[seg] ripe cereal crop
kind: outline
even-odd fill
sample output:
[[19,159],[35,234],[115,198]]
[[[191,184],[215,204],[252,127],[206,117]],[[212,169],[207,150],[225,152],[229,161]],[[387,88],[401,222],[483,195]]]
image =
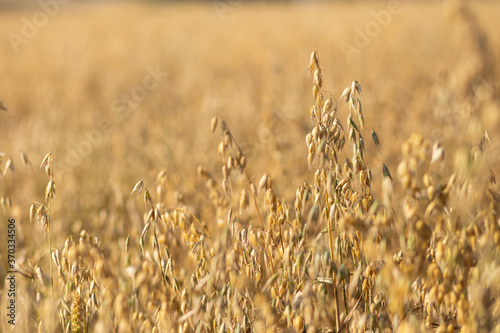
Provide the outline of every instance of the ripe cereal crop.
[[[126,3],[58,3],[58,11],[30,39],[23,35],[15,61],[9,38],[0,52],[4,57],[0,87],[0,216],[16,233],[10,239],[7,226],[0,230],[0,332],[493,332],[500,331],[500,192],[498,188],[500,109],[496,68],[500,53],[496,2],[450,2],[414,2],[256,3]],[[2,4],[0,35],[22,34],[23,24],[41,8]],[[7,307],[15,302],[14,325]],[[10,253],[4,239],[16,245]]]

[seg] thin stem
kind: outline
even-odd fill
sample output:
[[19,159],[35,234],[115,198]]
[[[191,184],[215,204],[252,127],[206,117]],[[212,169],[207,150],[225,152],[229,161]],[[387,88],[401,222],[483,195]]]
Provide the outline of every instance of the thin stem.
[[54,300],[54,295],[53,276],[52,257],[51,234],[51,231],[49,226],[48,238],[49,248],[49,257],[50,277],[51,291],[53,302]]
[[336,277],[333,277],[333,285],[334,291],[333,289],[335,301],[336,307],[335,315],[336,321],[337,332],[340,332],[340,316],[339,303],[337,289]]
[[348,314],[348,305],[347,298],[346,287],[346,283],[344,279],[343,284],[343,295],[344,301],[345,311],[346,317]]
[[[364,308],[365,315],[368,315],[368,289],[366,289],[365,292],[365,310]],[[364,331],[366,331],[366,321],[365,319],[364,327]]]
[[[252,194],[253,199],[255,208],[257,212],[259,220],[261,224],[261,226],[264,230],[264,224],[262,219],[257,201],[257,199],[256,195],[253,191],[249,191],[253,193]],[[248,173],[246,166],[245,168],[245,174],[247,181],[249,185],[251,184],[251,180]]]
[[[259,220],[261,224],[261,226],[264,230],[264,225],[263,220],[261,216],[260,211],[258,206],[256,194],[252,192],[251,190],[255,208],[257,212]],[[236,140],[230,132],[228,134],[230,137],[232,141],[239,151],[241,152],[243,151],[239,145],[238,144]],[[251,183],[251,179],[248,173],[248,171],[246,165],[244,167],[244,173],[249,187]]]
[[[334,260],[334,252],[332,234],[331,221],[328,210],[327,208],[327,214],[328,228],[329,244],[330,248],[330,252],[332,263]],[[326,192],[326,202],[328,205],[328,195]]]
[[52,249],[51,232],[52,224],[51,226],[50,207],[51,203],[50,196],[47,201],[47,209],[48,229],[48,233],[49,253],[49,263],[50,277],[51,291],[52,299],[54,302],[54,288],[53,275],[52,254]]

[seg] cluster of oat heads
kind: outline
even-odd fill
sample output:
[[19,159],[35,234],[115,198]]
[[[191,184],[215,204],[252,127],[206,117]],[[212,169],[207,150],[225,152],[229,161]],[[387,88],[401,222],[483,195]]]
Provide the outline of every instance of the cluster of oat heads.
[[51,224],[50,223],[50,206],[52,199],[54,199],[56,194],[54,177],[52,165],[52,153],[48,153],[44,158],[39,169],[44,168],[46,174],[49,179],[48,183],[45,190],[44,203],[37,202],[33,202],[30,208],[30,218],[32,222],[35,218],[38,223],[41,223],[43,228],[44,234],[48,232],[50,233]]
[[[18,262],[16,267],[19,273],[32,281],[33,292],[38,308],[32,313],[36,318],[39,332],[55,330],[58,322],[60,323],[60,329],[66,332],[88,332],[88,328],[98,311],[102,313],[100,298],[103,296],[100,287],[100,283],[104,283],[111,275],[101,245],[100,239],[96,235],[91,235],[84,230],[80,233],[78,242],[74,243],[72,235],[67,238],[62,249],[52,246],[52,230],[51,205],[56,196],[56,190],[53,167],[53,153],[47,153],[39,167],[44,169],[48,179],[43,202],[33,202],[30,208],[30,219],[40,224],[48,240],[48,251],[43,255],[49,263],[50,270],[49,277],[45,276],[41,268],[42,258],[38,258],[33,265],[32,260],[22,257]],[[53,266],[57,272],[54,278]]]
[[96,317],[100,311],[102,294],[101,283],[106,285],[107,280],[111,275],[110,267],[106,262],[100,239],[96,236],[90,234],[84,230],[80,233],[78,242],[74,242],[71,237],[66,240],[62,251],[56,249],[52,254],[52,259],[58,270],[58,284],[67,287],[60,300],[61,308],[59,312],[59,319],[66,332],[87,332],[90,324]]
[[[297,190],[295,208],[299,218],[307,198],[311,196],[312,200],[305,227],[311,231],[322,227],[326,231],[331,267],[327,275],[319,281],[330,281],[333,295],[332,307],[335,320],[335,328],[339,331],[356,320],[361,324],[353,325],[364,329],[371,327],[387,328],[389,324],[383,315],[385,302],[382,294],[376,294],[376,273],[380,264],[368,261],[363,252],[365,233],[372,233],[370,215],[377,211],[371,192],[371,172],[364,159],[365,143],[363,137],[364,119],[360,97],[362,93],[361,85],[356,81],[346,88],[340,97],[348,106],[347,122],[345,128],[337,115],[337,102],[331,97],[325,100],[320,90],[323,83],[318,53],[312,52],[309,73],[314,70],[313,81],[313,95],[315,102],[310,111],[313,130],[305,137],[308,148],[308,163],[311,168],[315,159],[319,159],[312,187],[305,183]],[[372,136],[378,148],[381,144],[373,131]],[[353,153],[346,150],[346,134]],[[340,161],[339,156],[345,156],[344,162]],[[353,287],[358,284],[362,289]]]
[[[3,171],[0,172],[0,177],[2,177],[6,175],[9,170],[13,174],[15,174],[15,170],[14,161],[12,157],[13,156],[8,156],[7,161],[6,161],[4,166],[3,167]],[[21,160],[25,168],[26,168],[31,165],[31,163],[26,153],[22,152],[20,152]],[[2,164],[2,159],[3,159],[8,155],[4,152],[0,151],[0,167]]]
[[[355,80],[340,94],[339,102],[330,94],[326,97],[318,52],[312,52],[308,69],[312,79],[313,104],[309,113],[311,124],[306,141],[308,171],[292,193],[282,194],[271,172],[264,171],[254,176],[251,163],[225,121],[217,116],[210,123],[211,133],[220,133],[217,154],[220,167],[215,173],[200,165],[197,172],[205,187],[202,202],[193,202],[172,185],[166,169],[160,170],[155,179],[156,191],[149,191],[147,181],[137,181],[130,194],[132,204],[136,199],[143,214],[135,226],[125,226],[125,236],[107,247],[95,233],[84,230],[54,246],[51,242],[51,203],[56,195],[52,153],[47,154],[42,163],[48,178],[43,200],[30,206],[30,218],[41,224],[49,242],[49,251],[36,260],[20,260],[17,270],[31,282],[26,288],[36,301],[33,313],[38,331],[91,332],[328,332],[402,331],[474,332],[499,330],[498,316],[500,287],[497,253],[500,249],[500,194],[496,186],[496,177],[487,160],[492,144],[487,130],[454,155],[455,162],[466,161],[462,167],[451,168],[446,158],[453,156],[445,142],[431,141],[419,134],[412,135],[401,147],[401,159],[396,172],[392,174],[384,161],[379,178],[372,178],[366,152],[368,134],[381,155],[382,146],[376,131],[365,134],[361,84]],[[42,272],[43,261],[50,261],[50,278]],[[381,199],[375,196],[377,186],[382,186]],[[11,170],[12,161],[2,169]]]
[[51,287],[52,298],[54,298],[54,290],[53,271],[52,262],[50,258],[52,255],[52,237],[51,233],[52,225],[50,211],[52,201],[56,195],[56,191],[53,168],[52,166],[53,160],[52,153],[48,153],[41,162],[40,169],[44,168],[49,181],[45,190],[44,203],[34,202],[30,207],[30,221],[35,220],[42,225],[44,236],[47,235],[48,241],[49,253],[50,274],[49,278]]
[[[463,175],[455,173],[442,177],[435,171],[444,153],[437,143],[432,147],[431,143],[420,135],[413,135],[402,147],[403,158],[398,168],[398,174],[402,187],[406,193],[402,203],[403,223],[397,225],[402,236],[402,250],[394,256],[394,261],[399,267],[401,280],[413,280],[410,294],[412,300],[410,304],[412,316],[421,318],[427,328],[438,327],[439,331],[461,329],[465,331],[475,331],[482,325],[487,325],[489,331],[494,326],[492,321],[481,323],[476,322],[477,318],[470,313],[470,302],[474,300],[468,294],[473,288],[482,284],[470,273],[475,270],[480,253],[478,241],[482,238],[485,243],[491,242],[487,234],[483,234],[490,226],[489,218],[480,217],[481,213],[497,214],[495,210],[490,210],[483,205],[488,203],[475,202],[485,209],[480,213],[472,208],[465,214],[457,213],[456,204],[466,205],[470,197],[464,200],[464,188],[468,182]],[[471,191],[466,197],[475,192]]]
[[[247,158],[240,147],[237,143],[225,121],[220,121],[220,126],[222,138],[218,146],[218,151],[219,157],[223,163],[221,170],[223,178],[222,181],[222,188],[228,200],[232,195],[232,191],[230,175],[237,170],[244,177],[246,184],[241,190],[239,202],[239,207],[240,213],[248,208],[250,194],[252,195],[255,208],[258,215],[261,226],[264,225],[259,209],[257,198],[258,191],[263,189],[268,190],[270,186],[267,186],[270,180],[263,181],[269,175],[264,175],[259,185],[259,190],[254,184],[249,175],[247,168]],[[216,115],[211,122],[211,131],[214,133],[219,125],[219,119]],[[199,175],[209,180],[211,177],[202,166],[199,169]],[[209,181],[208,185],[213,191],[214,187]]]

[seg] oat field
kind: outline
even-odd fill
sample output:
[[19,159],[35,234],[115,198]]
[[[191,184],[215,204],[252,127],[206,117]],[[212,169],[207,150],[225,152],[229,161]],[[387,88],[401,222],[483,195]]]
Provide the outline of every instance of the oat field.
[[500,110],[498,65],[500,57],[500,3],[496,1],[406,1],[262,2],[217,0],[202,2],[143,2],[46,0],[35,3],[0,2],[0,332],[492,332],[500,332],[500,191],[495,177],[500,173]]

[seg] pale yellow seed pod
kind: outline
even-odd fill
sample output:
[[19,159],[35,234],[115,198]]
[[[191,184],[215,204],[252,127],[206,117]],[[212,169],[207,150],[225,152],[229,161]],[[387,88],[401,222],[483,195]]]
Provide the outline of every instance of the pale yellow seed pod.
[[361,165],[358,159],[359,158],[354,158],[353,166],[353,170],[356,175],[359,171],[361,171]]
[[212,133],[215,132],[216,129],[218,124],[218,117],[216,116],[212,118],[211,123],[211,131]]
[[226,180],[228,179],[229,173],[229,172],[226,165],[223,165],[221,169],[223,175],[223,179]]
[[[401,178],[405,176],[409,176],[409,170],[408,165],[406,161],[403,161],[399,163],[397,171],[399,177]],[[424,181],[425,183],[425,180]]]
[[36,265],[34,270],[36,278],[43,284],[44,280],[43,282],[43,273],[40,267]]
[[229,180],[227,179],[223,179],[222,186],[225,193],[228,198],[232,195],[232,192]]
[[406,175],[407,176],[400,177],[400,181],[404,189],[409,189],[411,185],[411,180],[410,176]]
[[306,144],[308,148],[312,142],[313,137],[312,137],[311,133],[308,133],[306,136]]
[[329,98],[325,101],[325,102],[323,106],[323,113],[325,113],[330,112],[332,105],[333,107],[333,102],[331,97]]
[[431,185],[427,187],[427,193],[428,199],[432,201],[434,197],[434,186]]
[[409,157],[413,150],[411,145],[407,142],[404,142],[402,146],[402,153],[404,157]]
[[312,107],[311,105],[310,112],[310,119],[312,123],[317,117],[316,107],[314,104]]
[[239,160],[239,165],[242,170],[244,170],[245,169],[247,160],[246,161],[246,156],[243,155]]
[[353,92],[357,92],[358,94],[362,94],[362,91],[361,86],[358,81],[354,80],[351,84],[351,91]]
[[308,165],[310,168],[314,160],[314,154],[308,154],[307,161],[308,159]]
[[322,109],[324,104],[324,98],[322,93],[319,93],[316,99],[316,103],[319,108]]
[[47,176],[50,178],[53,176],[53,168],[52,170],[51,164],[47,164],[45,167],[45,171]]
[[224,156],[225,155],[227,146],[225,145],[223,141],[221,141],[218,146],[218,153],[220,156]]
[[245,190],[247,189],[243,189],[241,192],[240,201],[240,211],[242,211],[246,209],[249,205],[249,196],[247,191]]
[[345,89],[342,94],[340,98],[339,98],[340,100],[344,99],[346,103],[349,101],[351,93],[351,87],[349,87]]
[[494,234],[494,241],[495,245],[499,245],[500,243],[500,231],[496,231]]
[[320,130],[319,129],[319,125],[316,125],[313,129],[311,133],[312,135],[313,140],[316,142],[317,142],[319,138],[319,134]]
[[258,188],[259,192],[263,190],[263,189],[267,190],[269,188],[269,184],[270,178],[269,180],[269,176],[266,172],[266,174],[264,174],[259,183],[259,187]]
[[319,67],[315,70],[314,77],[314,83],[316,86],[317,84],[319,88],[321,88],[323,84],[323,80],[321,72],[321,69]]
[[318,98],[319,91],[320,89],[318,85],[314,84],[313,86],[312,93],[314,99],[316,100],[317,96]]
[[318,55],[316,51],[311,52],[310,61],[308,68],[308,74],[310,74],[317,66],[318,68],[319,63],[319,59]]
[[433,185],[432,179],[430,174],[429,173],[425,173],[423,177],[423,181],[425,186],[428,187],[432,185]]

